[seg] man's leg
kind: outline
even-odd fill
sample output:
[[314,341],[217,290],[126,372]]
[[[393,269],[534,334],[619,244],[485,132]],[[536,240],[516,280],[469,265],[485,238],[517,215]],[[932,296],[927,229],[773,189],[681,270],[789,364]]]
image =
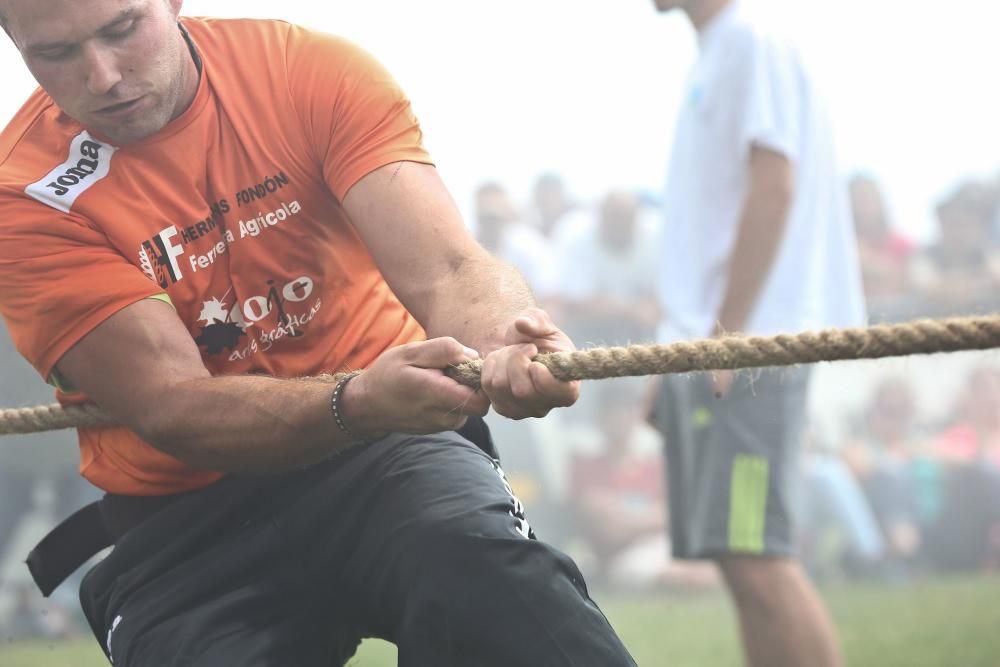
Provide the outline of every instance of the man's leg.
[[600,610],[589,597],[581,573],[568,557],[542,542],[528,537],[529,529],[522,512],[495,462],[472,444],[452,433],[429,436],[388,436],[400,440],[364,476],[372,482],[357,500],[368,509],[368,529],[360,538],[344,576],[350,598],[365,601],[358,610],[366,631],[398,644],[400,667],[449,666],[506,667],[544,665],[548,667],[615,667],[635,664]]
[[[809,664],[824,667],[841,664],[833,628],[816,594],[792,554],[792,479],[796,472],[808,384],[808,372],[802,369],[742,373],[727,396],[716,400],[707,377],[669,378],[657,409],[658,424],[666,439],[670,491],[671,527],[676,557],[714,560],[719,564],[738,611],[748,665],[759,667]],[[803,648],[810,654],[802,660]]]
[[799,667],[805,665],[823,667],[841,665],[842,661],[833,625],[819,597],[797,562],[791,558],[742,556],[721,557],[718,562],[737,609],[747,663],[753,667]]
[[597,606],[589,598],[580,572],[568,557],[525,535],[528,530],[517,504],[490,457],[455,433],[419,437],[392,435],[305,470],[273,479],[225,480],[174,503],[129,531],[108,558],[88,574],[80,593],[94,633],[117,667],[176,664],[188,667],[324,667],[345,664],[362,636],[377,636],[398,643],[401,667],[628,666],[635,665]]
[[[315,477],[322,467],[270,480],[224,480],[208,488],[182,496],[126,532],[110,555],[87,573],[80,590],[82,605],[97,641],[116,667],[149,667],[160,665],[191,667],[331,667],[346,664],[362,637],[350,618],[338,617],[318,594],[314,574],[304,570],[302,562],[308,546],[291,541],[282,530],[283,510],[317,484]],[[145,499],[121,499],[116,506],[126,509]],[[335,572],[343,563],[330,563],[330,569]],[[314,514],[317,526],[325,522]]]

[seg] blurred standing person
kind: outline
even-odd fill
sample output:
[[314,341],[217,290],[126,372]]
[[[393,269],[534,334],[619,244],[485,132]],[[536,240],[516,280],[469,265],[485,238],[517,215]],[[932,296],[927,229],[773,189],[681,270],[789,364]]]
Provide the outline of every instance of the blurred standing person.
[[[699,51],[677,127],[664,203],[665,220],[658,279],[664,322],[658,337],[666,341],[737,332],[768,334],[823,327],[858,325],[864,321],[863,296],[847,195],[836,169],[828,128],[807,74],[794,50],[746,21],[737,3],[729,0],[653,0],[658,11],[683,10],[698,33]],[[676,557],[716,560],[737,607],[747,664],[757,667],[842,664],[833,624],[793,553],[791,490],[804,423],[809,373],[808,367],[735,376],[731,372],[665,380],[654,417],[667,442],[672,537]]]

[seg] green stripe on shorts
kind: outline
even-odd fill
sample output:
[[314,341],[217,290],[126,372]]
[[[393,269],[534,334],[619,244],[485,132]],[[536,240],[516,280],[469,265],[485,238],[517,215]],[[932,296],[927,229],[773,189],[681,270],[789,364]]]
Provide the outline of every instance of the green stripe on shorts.
[[738,455],[734,458],[731,479],[729,525],[729,549],[733,552],[759,554],[764,553],[765,539],[765,528],[769,475],[769,463],[765,457],[746,455]]

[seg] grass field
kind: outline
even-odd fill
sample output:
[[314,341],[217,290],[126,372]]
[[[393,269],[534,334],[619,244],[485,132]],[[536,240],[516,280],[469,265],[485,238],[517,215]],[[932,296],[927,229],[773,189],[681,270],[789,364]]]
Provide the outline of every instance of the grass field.
[[[904,586],[845,586],[823,591],[840,630],[849,667],[1000,667],[1000,577],[933,581]],[[737,638],[729,606],[721,595],[665,596],[642,598],[597,598],[639,664],[645,667],[718,667],[740,665]],[[108,665],[93,641],[70,644],[25,644],[8,642],[0,647],[0,667],[96,667]],[[388,667],[397,665],[395,647],[383,642],[367,641],[350,664],[354,667]]]

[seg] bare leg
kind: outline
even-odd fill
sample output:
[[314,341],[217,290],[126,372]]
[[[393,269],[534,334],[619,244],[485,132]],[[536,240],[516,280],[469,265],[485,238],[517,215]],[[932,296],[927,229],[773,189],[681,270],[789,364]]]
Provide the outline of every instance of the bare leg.
[[718,562],[736,606],[740,622],[742,639],[748,667],[840,667],[843,662],[833,625],[817,593],[796,561],[789,558],[746,556],[725,556]]

